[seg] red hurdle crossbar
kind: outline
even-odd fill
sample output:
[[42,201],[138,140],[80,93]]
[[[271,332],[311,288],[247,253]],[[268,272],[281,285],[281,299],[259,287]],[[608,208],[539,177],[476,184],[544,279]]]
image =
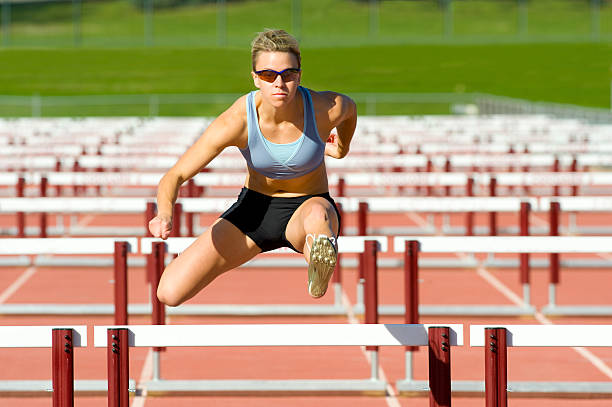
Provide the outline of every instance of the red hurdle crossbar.
[[129,332],[127,328],[109,328],[107,332],[107,361],[108,383],[108,407],[129,407]]
[[73,348],[73,330],[70,328],[53,328],[52,333],[52,377],[53,399],[53,407],[74,407],[74,371]]
[[486,407],[507,407],[507,355],[506,328],[485,328],[484,332],[485,338],[484,348],[485,352],[485,391]]

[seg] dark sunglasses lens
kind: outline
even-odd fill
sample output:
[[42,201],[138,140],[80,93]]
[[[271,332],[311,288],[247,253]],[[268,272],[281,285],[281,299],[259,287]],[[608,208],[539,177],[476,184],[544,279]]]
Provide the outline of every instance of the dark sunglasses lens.
[[284,71],[281,76],[284,82],[291,82],[296,80],[298,76],[299,71],[295,69],[289,69],[285,71]]
[[277,75],[276,72],[270,70],[266,70],[259,73],[258,74],[259,78],[267,82],[274,82],[276,78]]

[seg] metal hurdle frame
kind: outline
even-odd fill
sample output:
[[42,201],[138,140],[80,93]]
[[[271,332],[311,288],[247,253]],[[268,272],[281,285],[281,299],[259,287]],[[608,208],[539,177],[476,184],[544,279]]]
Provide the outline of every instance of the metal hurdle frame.
[[106,391],[106,384],[104,380],[74,380],[74,348],[87,347],[87,326],[0,326],[0,348],[51,348],[52,354],[52,380],[0,380],[0,393],[4,397],[25,396],[42,393],[51,394],[53,399],[53,406],[62,407],[72,407],[74,403],[74,393],[97,393]]
[[0,304],[0,314],[26,315],[31,314],[42,315],[46,314],[99,315],[115,314],[115,321],[127,321],[128,308],[127,293],[127,263],[128,253],[138,253],[138,238],[16,238],[2,239],[0,247],[0,254],[23,255],[58,254],[98,254],[113,255],[114,273],[114,304]]
[[528,397],[556,396],[566,398],[588,393],[590,397],[607,398],[612,398],[612,382],[507,382],[507,347],[612,347],[612,325],[470,325],[470,347],[484,347],[485,357],[485,395],[487,407],[503,407],[507,406],[508,393]]
[[[418,305],[418,267],[417,257],[419,251],[426,252],[443,252],[485,253],[495,247],[495,252],[512,253],[593,253],[602,252],[609,253],[612,249],[612,237],[593,237],[589,236],[575,237],[541,236],[501,237],[414,237],[403,236],[394,238],[394,252],[404,252],[409,266],[406,271],[405,284],[406,300],[405,311],[406,321],[413,321],[417,319],[420,311],[434,311],[441,315],[508,315],[501,312],[505,310],[521,312],[532,315],[535,311],[534,307],[525,304],[525,307],[475,305],[477,306],[430,306]],[[422,385],[412,379],[412,348],[406,348],[406,379],[396,384],[400,393],[410,393]],[[470,381],[459,381],[453,383],[453,392],[467,394],[482,393],[484,387],[482,382]],[[500,308],[494,314],[487,308]],[[612,385],[610,385],[610,393],[612,396]],[[597,383],[594,388],[601,388]],[[607,384],[604,390],[608,392]]]
[[[415,324],[253,324],[249,325],[198,325],[94,326],[94,347],[107,347],[109,356],[109,406],[120,406],[112,402],[128,397],[125,382],[129,369],[129,347],[214,346],[364,346],[370,347],[387,346],[430,346],[430,400],[437,406],[450,405],[450,361],[451,347],[463,345],[463,326],[455,324],[439,326]],[[236,380],[155,380],[144,383],[148,395],[199,395],[240,394],[244,395],[277,393],[306,394],[386,394],[386,381],[373,377],[368,379]]]

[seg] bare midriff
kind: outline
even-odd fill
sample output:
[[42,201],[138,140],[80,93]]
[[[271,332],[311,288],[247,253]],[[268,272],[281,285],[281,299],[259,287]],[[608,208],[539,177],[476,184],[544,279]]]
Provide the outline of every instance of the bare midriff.
[[278,197],[293,197],[317,194],[328,192],[328,181],[324,161],[318,168],[309,173],[299,177],[288,179],[272,179],[260,174],[249,168],[247,178],[244,184],[247,188],[266,195]]

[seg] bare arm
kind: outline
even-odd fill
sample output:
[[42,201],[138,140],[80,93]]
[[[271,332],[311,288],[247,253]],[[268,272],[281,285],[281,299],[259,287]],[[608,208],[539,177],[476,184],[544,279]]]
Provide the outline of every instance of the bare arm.
[[352,99],[345,95],[330,92],[329,94],[333,99],[332,106],[329,112],[331,126],[336,128],[338,133],[337,137],[330,143],[326,147],[326,154],[334,158],[343,158],[349,153],[350,145],[356,127],[357,119],[357,111],[355,102]]
[[215,119],[196,142],[183,154],[172,168],[163,176],[158,185],[157,198],[158,214],[149,223],[149,228],[153,236],[165,239],[169,236],[172,228],[172,218],[173,208],[181,185],[194,176],[207,165],[228,146],[241,146],[246,124],[244,112],[244,98],[240,98],[234,105]]

